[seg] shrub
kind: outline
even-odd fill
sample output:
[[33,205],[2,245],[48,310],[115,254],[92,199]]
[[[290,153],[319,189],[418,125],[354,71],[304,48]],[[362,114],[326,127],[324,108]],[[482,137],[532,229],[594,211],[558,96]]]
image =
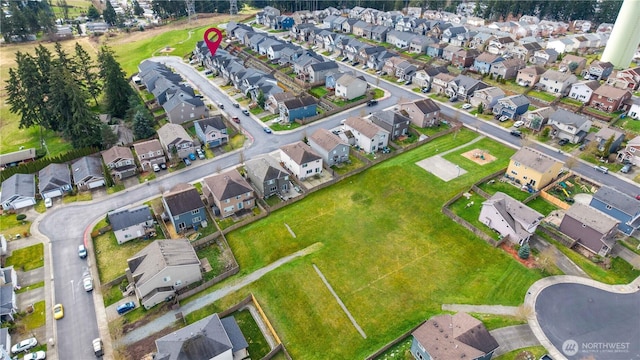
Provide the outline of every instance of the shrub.
[[25,220],[27,216],[25,215],[27,214],[19,214],[16,216],[16,220],[18,221],[22,221]]

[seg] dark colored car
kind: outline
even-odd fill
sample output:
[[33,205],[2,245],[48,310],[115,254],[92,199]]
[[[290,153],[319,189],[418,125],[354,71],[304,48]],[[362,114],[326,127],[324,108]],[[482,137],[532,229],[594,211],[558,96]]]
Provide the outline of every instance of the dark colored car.
[[518,130],[513,130],[509,133],[512,135],[518,137],[522,137],[522,132]]
[[239,108],[241,106],[237,103],[235,103],[232,105],[236,108]]
[[378,100],[372,99],[373,100],[369,100],[367,103],[368,106],[373,106],[378,104]]
[[558,140],[558,145],[563,146],[569,143],[569,140],[565,138]]
[[120,305],[116,308],[117,313],[121,315],[126,313],[131,310],[135,308],[135,303],[132,301],[130,301]]
[[232,121],[236,123],[240,123],[240,121],[239,117],[235,116],[233,116],[232,119]]

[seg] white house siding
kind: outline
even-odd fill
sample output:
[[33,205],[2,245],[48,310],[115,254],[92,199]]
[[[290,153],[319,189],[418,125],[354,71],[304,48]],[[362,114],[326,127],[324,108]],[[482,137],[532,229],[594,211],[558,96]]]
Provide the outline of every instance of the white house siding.
[[[136,289],[140,298],[140,300],[157,288],[166,287],[173,287],[177,290],[194,282],[201,280],[200,264],[193,264],[189,265],[166,267],[139,287],[136,283]],[[166,294],[161,298],[154,296],[143,303],[146,308],[150,308],[159,303],[164,301],[167,295]],[[173,290],[169,293],[173,294]]]

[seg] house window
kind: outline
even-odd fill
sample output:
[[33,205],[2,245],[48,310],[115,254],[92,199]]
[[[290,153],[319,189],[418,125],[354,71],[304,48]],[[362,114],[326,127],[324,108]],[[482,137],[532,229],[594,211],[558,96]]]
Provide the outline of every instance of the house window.
[[306,171],[306,174],[309,174],[313,172],[313,171],[314,170],[310,169]]
[[192,223],[199,223],[201,221],[201,217],[195,217],[192,219]]
[[228,203],[230,202],[230,199],[227,199],[223,202]]
[[612,210],[612,206],[611,205],[607,205],[606,208],[608,210]]
[[198,214],[200,211],[200,209],[194,209],[196,210],[192,210],[191,214],[194,215]]
[[236,198],[237,200],[241,199],[241,195],[237,195]]
[[237,206],[239,210],[243,208],[243,203],[241,202],[240,201],[237,205]]
[[519,167],[521,164],[519,162],[515,161],[514,164],[514,166]]
[[303,168],[307,167],[309,165],[307,164],[303,164],[302,167]]
[[167,282],[171,281],[171,277],[169,276],[167,276],[162,279],[164,280],[162,281]]

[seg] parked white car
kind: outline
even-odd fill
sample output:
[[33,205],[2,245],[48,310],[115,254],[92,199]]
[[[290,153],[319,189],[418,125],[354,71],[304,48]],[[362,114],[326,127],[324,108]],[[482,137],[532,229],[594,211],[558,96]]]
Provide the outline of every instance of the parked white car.
[[45,360],[46,358],[46,353],[43,351],[36,351],[38,352],[33,352],[25,355],[23,358],[23,360]]
[[471,104],[467,103],[463,105],[462,108],[464,110],[468,110],[472,108],[473,106]]
[[517,121],[512,125],[517,128],[518,128],[524,125],[524,122],[520,120],[518,121]]
[[36,346],[37,346],[38,343],[36,338],[30,338],[22,341],[18,343],[13,345],[11,349],[11,352],[15,354],[16,353],[24,352]]

